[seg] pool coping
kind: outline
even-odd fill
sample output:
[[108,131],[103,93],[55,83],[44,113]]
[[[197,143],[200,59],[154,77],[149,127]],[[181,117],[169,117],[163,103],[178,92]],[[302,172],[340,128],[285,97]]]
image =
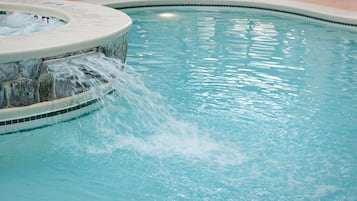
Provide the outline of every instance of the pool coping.
[[58,18],[67,22],[66,24],[50,30],[37,32],[24,35],[0,37],[0,42],[1,46],[0,53],[0,63],[6,63],[35,58],[41,58],[59,55],[91,48],[103,44],[107,43],[115,39],[119,35],[129,31],[132,23],[131,18],[124,13],[114,9],[103,6],[80,2],[76,2],[60,0],[14,0],[8,1],[0,0],[0,9],[8,11],[30,12],[36,14],[54,17]]
[[357,26],[357,12],[336,8],[326,6],[307,2],[303,2],[294,0],[271,0],[268,2],[265,0],[198,0],[169,0],[171,1],[163,0],[82,0],[82,2],[86,2],[90,3],[99,4],[110,7],[119,9],[124,8],[138,7],[147,6],[161,6],[184,5],[207,5],[236,6],[257,8],[285,12],[300,15],[330,22],[353,26]]
[[[4,64],[18,62],[30,59],[41,59],[42,61],[65,57],[74,54],[84,54],[88,50],[95,48],[99,51],[106,51],[106,48],[115,48],[113,42],[119,38],[127,35],[131,27],[132,23],[131,18],[124,13],[108,7],[80,2],[74,2],[62,0],[0,0],[0,9],[3,11],[11,11],[29,13],[42,16],[58,18],[68,23],[54,29],[21,35],[0,37],[0,64]],[[95,93],[91,90],[55,100],[41,102],[26,106],[2,108],[0,110],[0,135],[17,132],[26,129],[30,129],[40,127],[77,117],[92,111],[99,107],[101,97],[113,91],[110,82],[101,86],[97,86],[95,91],[101,94]]]

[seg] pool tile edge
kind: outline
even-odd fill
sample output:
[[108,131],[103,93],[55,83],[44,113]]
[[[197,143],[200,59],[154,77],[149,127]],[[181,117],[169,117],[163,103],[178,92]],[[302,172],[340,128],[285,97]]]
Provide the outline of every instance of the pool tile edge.
[[258,0],[249,0],[251,1],[243,0],[191,0],[193,1],[185,0],[173,0],[169,1],[161,0],[109,0],[105,1],[93,0],[83,0],[87,2],[95,3],[114,8],[120,8],[142,6],[169,5],[208,5],[243,6],[260,8],[265,9],[270,9],[285,12],[294,13],[317,19],[321,19],[327,21],[350,25],[357,26],[357,12],[353,12],[351,11],[314,4],[306,2],[301,2],[294,0],[274,0],[270,1]]

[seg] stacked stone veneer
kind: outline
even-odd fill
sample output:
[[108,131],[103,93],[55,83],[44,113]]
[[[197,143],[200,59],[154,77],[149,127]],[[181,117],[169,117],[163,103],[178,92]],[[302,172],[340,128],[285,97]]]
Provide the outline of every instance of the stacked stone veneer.
[[[126,60],[128,41],[128,33],[126,33],[110,43],[80,51],[68,53],[64,55],[59,55],[52,57],[42,58],[38,58],[22,61],[18,61],[10,63],[4,63],[0,64],[0,109],[12,107],[17,107],[26,106],[46,101],[49,101],[59,99],[84,92],[90,89],[88,84],[75,82],[78,78],[76,74],[59,77],[53,75],[53,69],[50,69],[49,64],[53,60],[70,58],[76,55],[94,51],[103,53],[105,56],[118,59],[124,64]],[[85,75],[95,78],[103,83],[109,82],[101,77],[97,73],[94,73],[84,68],[79,68]]]

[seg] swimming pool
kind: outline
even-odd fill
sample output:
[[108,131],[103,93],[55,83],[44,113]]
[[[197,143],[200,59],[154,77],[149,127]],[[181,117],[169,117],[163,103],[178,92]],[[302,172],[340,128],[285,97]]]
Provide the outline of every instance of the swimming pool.
[[89,115],[74,120],[35,130],[1,137],[0,144],[0,192],[4,200],[134,200],[357,200],[357,107],[356,60],[357,50],[356,31],[284,14],[248,9],[213,7],[164,7],[125,10],[134,21],[130,36],[127,68],[116,85],[118,93],[104,100],[104,107]]

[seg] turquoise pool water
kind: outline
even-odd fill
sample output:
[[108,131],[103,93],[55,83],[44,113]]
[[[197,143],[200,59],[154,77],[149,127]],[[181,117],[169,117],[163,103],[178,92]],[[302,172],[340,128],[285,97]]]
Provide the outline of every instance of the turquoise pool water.
[[0,137],[0,200],[330,200],[357,200],[357,44],[356,31],[279,13],[233,8],[204,7],[162,8],[125,9],[133,19],[126,72],[117,71],[121,78],[115,83],[118,93],[104,99],[102,108],[78,119],[35,130]]

